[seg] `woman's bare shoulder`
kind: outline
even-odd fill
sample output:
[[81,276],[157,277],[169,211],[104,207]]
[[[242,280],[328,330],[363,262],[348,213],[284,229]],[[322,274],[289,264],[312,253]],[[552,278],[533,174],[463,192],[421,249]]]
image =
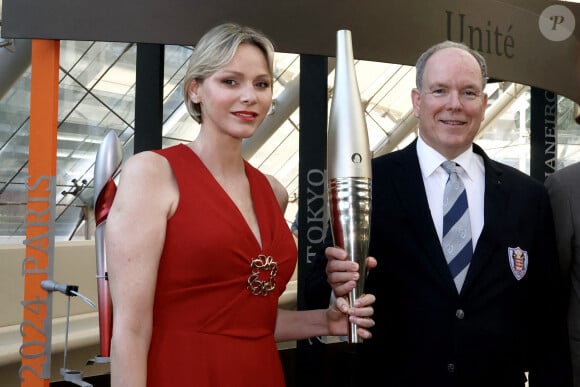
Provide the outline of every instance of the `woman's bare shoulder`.
[[283,214],[284,213],[288,204],[289,196],[287,191],[283,184],[273,176],[267,174],[265,175],[269,182],[276,197]]

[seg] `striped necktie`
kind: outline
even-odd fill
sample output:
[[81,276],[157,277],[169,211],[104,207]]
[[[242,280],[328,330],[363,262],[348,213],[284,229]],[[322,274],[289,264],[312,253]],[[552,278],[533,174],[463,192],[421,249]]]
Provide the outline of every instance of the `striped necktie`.
[[462,181],[458,175],[456,169],[458,165],[452,161],[446,161],[441,164],[449,175],[444,191],[443,208],[443,250],[458,292],[460,291],[467,273],[471,258],[473,253],[467,195]]

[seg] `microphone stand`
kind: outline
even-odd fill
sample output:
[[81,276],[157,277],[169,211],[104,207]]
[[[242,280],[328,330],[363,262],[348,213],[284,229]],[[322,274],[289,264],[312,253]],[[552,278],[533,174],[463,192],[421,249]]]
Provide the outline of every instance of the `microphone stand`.
[[77,370],[71,370],[67,368],[68,337],[69,333],[70,313],[70,300],[72,296],[77,296],[91,307],[96,308],[96,305],[87,297],[78,292],[78,286],[59,283],[51,280],[45,280],[41,282],[41,288],[47,291],[52,292],[57,291],[67,296],[68,297],[67,304],[67,309],[65,329],[65,341],[63,359],[63,366],[59,371],[65,382],[66,381],[82,387],[93,387],[92,384],[82,380],[82,372]]

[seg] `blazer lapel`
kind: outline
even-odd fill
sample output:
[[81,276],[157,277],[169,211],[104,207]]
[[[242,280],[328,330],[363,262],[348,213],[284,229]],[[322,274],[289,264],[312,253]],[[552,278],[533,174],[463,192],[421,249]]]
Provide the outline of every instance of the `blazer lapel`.
[[422,257],[427,267],[431,267],[435,274],[434,278],[440,279],[441,285],[449,291],[456,294],[457,291],[452,278],[434,225],[427,198],[416,150],[416,140],[401,151],[398,160],[399,166],[393,171],[396,175],[395,180],[399,183],[395,185],[404,212],[408,214],[408,218],[418,236],[417,241],[418,246],[409,248],[420,248],[423,252]]
[[502,181],[503,177],[502,170],[498,166],[496,162],[490,159],[480,147],[474,144],[474,151],[483,157],[485,169],[484,222],[484,226],[481,234],[478,240],[464,284],[462,289],[462,293],[468,290],[473,284],[489,262],[498,240],[497,233],[502,229],[501,224],[506,213],[506,209],[509,193]]

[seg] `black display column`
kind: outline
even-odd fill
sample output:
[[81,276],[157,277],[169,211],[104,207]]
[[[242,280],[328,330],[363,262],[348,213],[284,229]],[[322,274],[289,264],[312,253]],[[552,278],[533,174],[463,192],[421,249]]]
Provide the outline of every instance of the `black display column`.
[[547,176],[555,171],[557,158],[557,139],[556,132],[558,111],[557,106],[558,97],[555,93],[534,87],[530,87],[531,97],[530,107],[531,111],[530,134],[530,175],[542,182],[544,181]]
[[[325,215],[326,145],[326,140],[328,93],[327,79],[328,75],[328,60],[326,56],[308,55],[300,55],[300,110],[299,123],[300,127],[299,148],[299,199],[298,222],[299,229],[298,242],[298,298],[297,302],[299,310],[308,309],[304,297],[304,288],[306,275],[310,269],[313,255],[324,240],[326,226]],[[297,386],[305,386],[326,385],[321,377],[323,369],[320,356],[322,344],[316,339],[299,341],[297,344],[296,373]]]
[[134,151],[135,154],[145,150],[161,149],[162,145],[163,96],[164,64],[164,45],[144,43],[138,43],[137,48],[136,73],[135,118],[135,128]]

